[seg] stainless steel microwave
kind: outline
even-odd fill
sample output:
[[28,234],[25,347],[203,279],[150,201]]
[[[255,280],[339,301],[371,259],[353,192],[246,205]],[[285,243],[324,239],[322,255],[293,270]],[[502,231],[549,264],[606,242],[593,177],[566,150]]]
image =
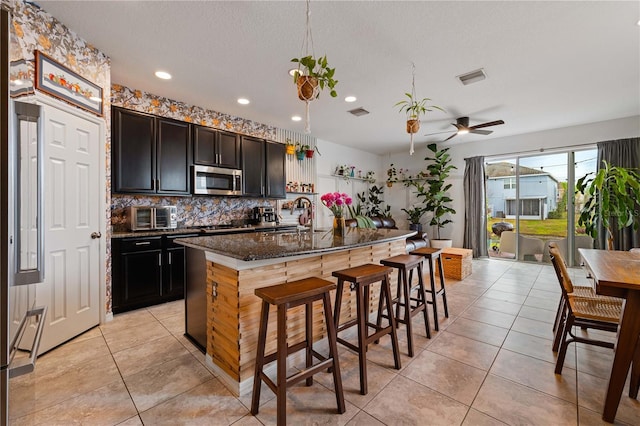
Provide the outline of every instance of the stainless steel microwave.
[[133,231],[142,230],[169,229],[175,229],[177,226],[177,210],[176,206],[131,206],[126,208],[126,216],[128,228]]
[[195,165],[193,168],[193,194],[214,195],[226,195],[231,196],[238,195],[242,195],[242,171],[237,169],[229,169],[207,166]]

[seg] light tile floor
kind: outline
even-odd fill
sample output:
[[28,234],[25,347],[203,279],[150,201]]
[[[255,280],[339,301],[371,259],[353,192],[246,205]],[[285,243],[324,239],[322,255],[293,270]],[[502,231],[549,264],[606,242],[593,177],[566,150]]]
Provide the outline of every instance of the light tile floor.
[[[551,325],[559,297],[559,288],[552,267],[495,260],[478,260],[473,262],[473,274],[464,281],[447,281],[450,318],[445,319],[440,312],[441,329],[428,340],[419,315],[415,317],[415,357],[407,357],[406,335],[401,327],[399,335],[403,369],[395,371],[388,337],[370,348],[368,355],[369,395],[359,395],[358,357],[340,345],[339,352],[347,409],[343,415],[336,414],[331,374],[318,374],[313,387],[298,385],[288,391],[288,424],[407,425],[432,425],[538,424],[545,425],[602,424],[601,414],[612,357],[612,350],[583,345],[571,345],[562,375],[555,375]],[[248,425],[275,424],[275,400],[271,392],[263,385],[260,413],[255,417],[249,413],[251,395],[235,398],[207,367],[203,356],[184,336],[184,305],[179,301],[115,316],[113,321],[93,329],[41,357],[34,374],[11,380],[11,425],[63,425],[76,424],[99,425],[154,425],[159,424]],[[621,424],[640,424],[640,403],[624,394],[615,421]],[[572,270],[578,283],[583,279],[583,270]]]

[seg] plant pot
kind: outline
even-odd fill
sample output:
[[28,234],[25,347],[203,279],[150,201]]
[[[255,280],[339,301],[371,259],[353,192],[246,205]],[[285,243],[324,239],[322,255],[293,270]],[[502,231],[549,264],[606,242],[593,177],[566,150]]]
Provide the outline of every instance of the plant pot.
[[316,77],[304,76],[299,76],[296,82],[298,90],[298,96],[300,100],[306,101],[310,101],[315,99],[318,95],[318,81]]
[[420,128],[420,121],[417,119],[408,119],[406,123],[406,129],[407,133],[414,134],[418,132]]
[[418,234],[422,233],[422,224],[420,223],[415,224],[410,222],[409,227],[410,230],[418,232]]
[[296,153],[297,159],[301,161],[304,160],[305,156],[305,151],[299,151],[297,152]]
[[306,150],[306,158],[313,158],[314,152],[314,150]]
[[293,155],[294,155],[296,151],[295,146],[296,145],[286,145],[286,154]]
[[439,249],[452,247],[452,240],[450,239],[430,239],[430,246],[433,248],[439,248]]

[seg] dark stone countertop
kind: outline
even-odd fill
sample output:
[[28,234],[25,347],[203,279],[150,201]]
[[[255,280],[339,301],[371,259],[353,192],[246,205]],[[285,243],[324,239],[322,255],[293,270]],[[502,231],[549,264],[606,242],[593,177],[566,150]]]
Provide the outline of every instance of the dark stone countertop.
[[177,239],[176,243],[246,262],[295,256],[337,251],[384,242],[403,239],[416,234],[417,232],[406,230],[378,229],[346,228],[346,235],[342,238],[334,238],[331,230],[314,232],[304,231],[260,232]]
[[200,236],[204,236],[220,234],[245,233],[251,233],[259,231],[264,231],[268,230],[275,231],[291,229],[295,229],[295,225],[287,224],[280,224],[282,225],[268,226],[253,225],[243,227],[231,228],[209,229],[206,231],[200,228],[181,228],[161,230],[135,231],[113,232],[111,238],[118,238],[143,237],[148,237],[168,235],[193,234],[197,234]]

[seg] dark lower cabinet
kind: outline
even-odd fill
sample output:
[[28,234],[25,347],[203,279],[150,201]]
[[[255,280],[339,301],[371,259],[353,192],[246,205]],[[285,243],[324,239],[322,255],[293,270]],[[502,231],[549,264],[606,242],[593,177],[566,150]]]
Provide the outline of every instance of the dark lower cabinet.
[[112,239],[112,312],[117,313],[184,298],[185,276],[185,262],[184,247],[174,242],[175,238],[194,236],[190,235],[144,237],[136,238]]

